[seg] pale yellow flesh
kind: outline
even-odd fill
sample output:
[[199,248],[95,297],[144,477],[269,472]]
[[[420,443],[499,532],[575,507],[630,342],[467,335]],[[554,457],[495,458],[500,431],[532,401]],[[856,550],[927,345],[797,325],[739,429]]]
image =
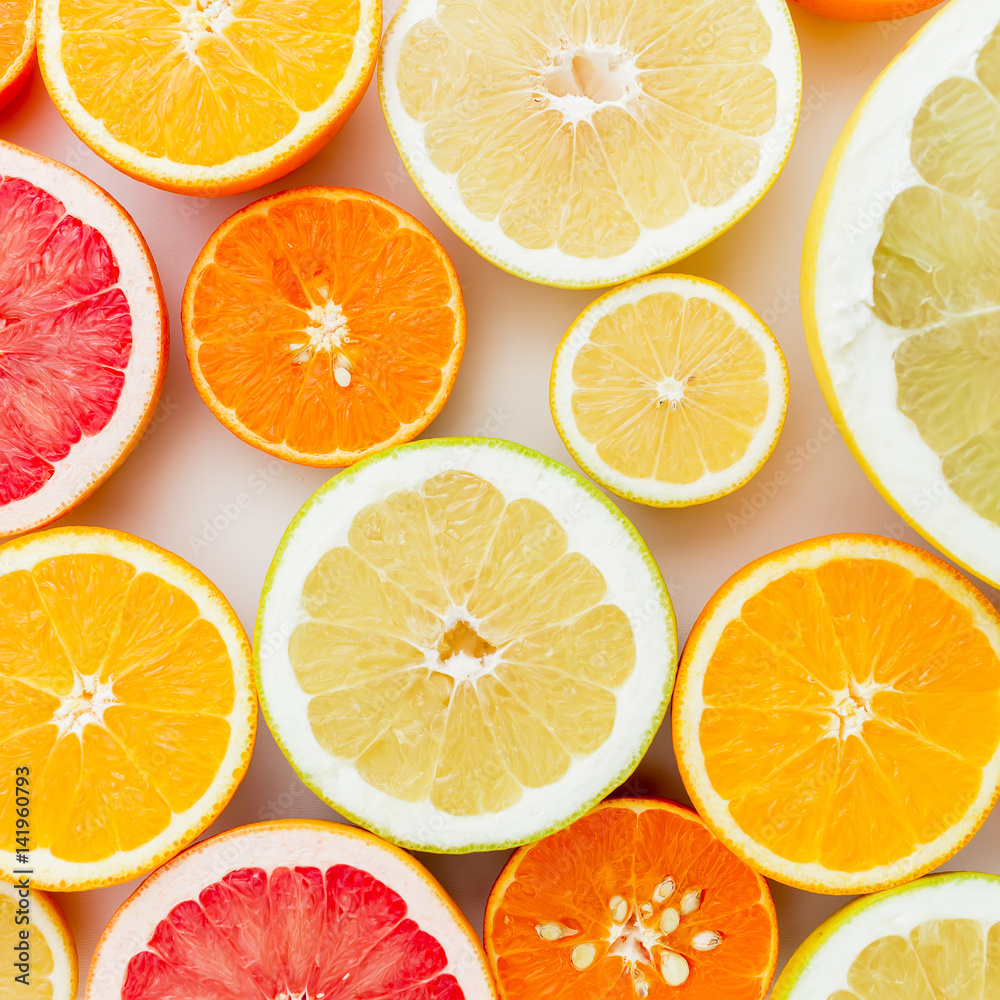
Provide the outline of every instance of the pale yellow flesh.
[[828,1000],[972,1000],[996,1000],[1000,995],[1000,924],[988,926],[978,921],[965,919],[928,920],[915,928],[906,936],[898,935],[887,936],[873,941],[852,962],[848,975],[849,990],[839,990],[829,995]]
[[406,801],[428,800],[439,810],[460,816],[500,811],[518,801],[524,790],[558,782],[574,760],[590,756],[610,735],[616,715],[616,690],[627,680],[636,662],[632,630],[624,611],[606,599],[606,580],[585,556],[569,550],[565,531],[547,508],[534,500],[506,501],[494,486],[474,474],[457,471],[434,476],[417,489],[398,492],[356,514],[345,545],[325,553],[308,577],[302,595],[303,608],[311,620],[295,628],[288,652],[300,686],[310,696],[309,721],[318,743],[333,756],[354,762],[361,776],[373,786]]
[[87,114],[102,122],[115,139],[148,155],[187,165],[212,166],[271,147],[291,132],[304,115],[315,111],[331,98],[349,64],[360,19],[360,0],[141,0],[60,0],[59,13],[62,26],[61,58],[71,89]]
[[735,195],[755,177],[761,154],[759,138],[773,127],[776,115],[776,81],[763,62],[771,48],[771,31],[754,0],[731,0],[724,6],[680,0],[630,4],[612,0],[439,0],[435,16],[413,25],[403,42],[395,77],[404,111],[423,126],[427,154],[439,170],[456,176],[461,201],[480,220],[496,220],[504,234],[527,249],[556,248],[574,257],[605,258],[624,253],[637,244],[643,231],[660,229],[682,218],[693,206],[719,206]]
[[925,183],[901,191],[889,208],[882,237],[874,257],[875,315],[907,334],[895,355],[899,409],[915,423],[926,443],[941,457],[943,474],[956,494],[981,516],[1000,525],[1000,27],[976,60],[976,79],[952,78],[944,81],[928,96],[914,122],[911,156]]
[[622,476],[684,485],[731,467],[744,456],[766,416],[769,392],[764,351],[749,332],[741,328],[724,308],[697,296],[688,298],[672,293],[657,293],[619,307],[597,322],[573,363],[571,409],[578,432],[595,447],[600,458]]
[[[0,979],[0,1000],[49,1000],[54,994],[51,978],[54,970],[53,954],[50,945],[36,924],[15,924],[15,917],[19,912],[15,901],[5,896],[0,898],[0,946],[3,950],[4,975]],[[23,970],[15,968],[15,963],[20,961],[14,949],[23,941],[19,936],[21,929],[28,930],[29,969],[27,976],[27,983],[15,981],[14,976],[24,975]]]

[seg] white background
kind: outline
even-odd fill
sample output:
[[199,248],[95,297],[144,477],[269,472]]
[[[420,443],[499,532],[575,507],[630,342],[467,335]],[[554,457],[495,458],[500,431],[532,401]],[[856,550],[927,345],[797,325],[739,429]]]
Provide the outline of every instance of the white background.
[[[62,122],[36,73],[25,90],[0,116],[0,136],[76,167],[110,191],[135,218],[155,256],[170,313],[173,351],[156,421],[127,462],[94,496],[60,523],[110,526],[146,537],[195,563],[223,589],[251,633],[259,594],[271,557],[289,520],[330,473],[278,462],[238,440],[217,422],[194,391],[180,337],[179,305],[185,278],[205,240],[224,218],[258,196],[304,184],[352,185],[383,195],[417,216],[441,238],[460,275],[468,313],[468,347],[451,399],[425,436],[485,434],[525,443],[574,467],[551,423],[547,390],[552,354],[566,327],[598,293],[548,289],[510,276],[475,255],[439,221],[406,176],[383,120],[374,84],[344,129],[319,155],[293,174],[253,194],[210,201],[160,192],[120,174],[83,146]],[[712,278],[739,294],[771,325],[785,353],[791,373],[791,401],[786,425],[773,457],[753,481],[729,498],[683,510],[655,510],[619,501],[656,556],[675,605],[682,642],[703,605],[722,582],[747,562],[786,544],[826,533],[861,530],[918,542],[869,483],[836,432],[808,361],[798,306],[799,259],[808,211],[827,157],[844,123],[866,88],[928,15],[899,22],[863,25],[829,21],[794,10],[802,52],[805,100],[799,133],[788,165],[767,198],[727,234],[671,270]],[[298,781],[262,723],[249,773],[210,833],[273,816],[335,817],[333,813]],[[420,856],[480,930],[485,900],[506,853],[456,857]],[[96,940],[114,910],[136,885],[59,896],[77,938],[83,980]],[[844,901],[774,885],[782,943],[779,968],[806,934]],[[668,725],[664,726],[629,785],[631,792],[687,800],[673,758]],[[971,844],[944,868],[1000,871],[1000,816],[993,815]],[[251,492],[254,501],[216,537],[206,526],[242,492]],[[270,481],[262,493],[248,488],[255,473]],[[399,5],[387,0],[386,19]]]

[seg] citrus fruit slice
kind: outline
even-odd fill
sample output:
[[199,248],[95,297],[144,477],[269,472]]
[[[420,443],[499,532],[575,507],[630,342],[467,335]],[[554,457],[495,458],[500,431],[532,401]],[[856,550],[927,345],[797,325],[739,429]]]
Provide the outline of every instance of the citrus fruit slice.
[[0,538],[49,523],[85,498],[122,462],[141,435],[153,413],[165,375],[168,347],[166,310],[149,250],[128,214],[101,189],[79,173],[48,159],[0,140],[0,387]]
[[459,910],[425,868],[407,854],[366,833],[341,824],[311,820],[286,820],[240,827],[198,844],[153,873],[118,909],[97,945],[87,982],[86,1000],[263,1000],[384,998],[394,1000],[494,1000],[495,995],[479,941]]
[[693,811],[673,802],[648,799],[616,799],[607,801],[568,828],[513,853],[488,897],[483,942],[503,1000],[577,1000],[582,997],[660,1000],[676,997],[680,987],[691,1000],[760,1000],[766,995],[777,961],[778,933],[774,906],[766,882],[724,846]]
[[796,951],[775,983],[772,1000],[932,1000],[945,997],[966,1000],[992,1000],[1000,987],[1000,878],[992,874],[959,872],[928,876],[895,889],[854,900],[826,920]]
[[414,438],[441,410],[454,383],[465,342],[465,313],[457,275],[442,245],[416,219],[381,198],[357,190],[311,187],[286,191],[251,204],[226,220],[215,232],[195,262],[185,290],[182,313],[186,352],[196,388],[218,419],[243,440],[279,458],[316,466],[346,466],[379,449]]
[[283,176],[318,152],[346,121],[364,94],[373,72],[381,26],[381,8],[377,0],[196,0],[180,4],[157,0],[139,4],[127,0],[39,0],[39,62],[48,91],[67,124],[98,154],[128,175],[169,191],[215,196],[247,191]]
[[0,109],[12,99],[27,80],[33,67],[37,32],[37,18],[34,0],[3,0],[0,4]]
[[639,279],[605,294],[589,306],[572,324],[556,351],[550,386],[550,403],[555,425],[568,450],[590,476],[619,496],[653,506],[682,506],[713,500],[742,486],[759,470],[775,448],[788,406],[788,370],[779,345],[762,321],[738,298],[720,286],[699,278],[671,274]]
[[523,843],[567,824],[606,795],[636,767],[665,713],[675,671],[675,626],[669,598],[649,550],[615,506],[582,478],[536,452],[498,440],[466,438],[425,441],[390,450],[336,476],[307,502],[282,539],[264,586],[256,630],[255,666],[262,707],[273,734],[304,782],[341,813],[401,845],[441,852],[484,850]]
[[696,808],[728,846],[761,872],[787,884],[825,893],[863,892],[900,883],[932,869],[960,849],[981,825],[1000,791],[1000,615],[961,574],[921,549],[874,535],[842,535],[815,539],[775,552],[738,571],[711,599],[689,635],[679,672],[673,712],[674,743],[682,776]]
[[[75,943],[62,911],[52,897],[30,886],[31,877],[27,876],[16,885],[0,882],[0,945],[3,949],[5,974],[0,983],[0,1000],[76,1000],[78,980],[78,963]],[[14,875],[15,883],[22,876]]]
[[773,183],[789,154],[801,100],[801,76],[796,38],[784,0],[733,0],[725,5],[653,0],[619,3],[608,0],[553,0],[533,5],[517,0],[405,0],[388,28],[382,46],[379,81],[383,110],[407,170],[443,220],[485,257],[514,274],[548,284],[578,287],[609,285],[676,261],[721,233],[749,211]]
[[996,5],[955,0],[927,24],[872,88],[847,126],[827,168],[810,219],[803,261],[803,313],[814,366],[832,411],[854,453],[883,495],[918,531],[974,574],[1000,586],[1000,396],[995,389],[1000,372],[1000,258],[996,246],[1000,205],[1000,15]]
[[221,813],[247,768],[255,737],[256,709],[246,636],[225,597],[198,571],[173,554],[124,533],[98,528],[65,528],[36,533],[0,546],[0,769],[29,778],[16,795],[28,798],[29,828],[17,827],[13,782],[0,799],[0,846],[7,872],[17,868],[15,852],[29,851],[32,887],[73,890],[123,882],[145,872],[186,846]]
[[792,0],[799,6],[816,14],[840,20],[864,21],[896,20],[922,12],[939,4],[942,0]]

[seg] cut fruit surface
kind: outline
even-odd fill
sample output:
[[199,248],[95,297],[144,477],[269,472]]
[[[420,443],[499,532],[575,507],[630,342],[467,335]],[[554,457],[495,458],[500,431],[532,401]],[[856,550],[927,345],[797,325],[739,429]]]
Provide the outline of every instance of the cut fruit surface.
[[[118,883],[145,872],[193,841],[223,809],[249,765],[256,727],[256,702],[249,667],[249,645],[237,618],[221,593],[201,574],[178,557],[130,535],[98,528],[65,528],[33,534],[0,547],[0,762],[13,775],[18,767],[29,770],[31,885],[66,890]],[[15,799],[13,785],[2,798],[3,835],[0,841],[7,871],[14,869]]]
[[519,844],[567,824],[623,780],[638,763],[665,712],[675,668],[675,627],[669,598],[648,549],[618,510],[579,476],[536,453],[507,442],[472,438],[431,440],[390,450],[336,477],[308,501],[283,538],[263,589],[254,658],[262,706],[275,738],[305,782],[340,812],[397,843],[433,851],[467,851]]
[[801,88],[798,48],[787,7],[781,0],[738,0],[722,5],[654,0],[619,5],[602,0],[549,0],[533,5],[517,0],[405,0],[389,26],[382,44],[378,83],[386,119],[407,168],[436,211],[472,247],[508,271],[537,282],[578,287],[608,285],[666,265],[704,244],[741,218],[769,189],[788,156],[798,116]]
[[465,345],[466,320],[458,278],[442,245],[415,219],[381,198],[357,190],[314,187],[286,191],[249,205],[224,222],[199,255],[186,285],[182,315],[186,350],[196,388],[216,416],[241,439],[279,458],[311,465],[344,466],[390,445],[411,440],[435,418],[451,391]]
[[896,20],[920,13],[940,4],[943,0],[792,0],[799,6],[813,13],[838,20],[859,21],[871,21]]
[[788,373],[784,357],[772,334],[754,313],[731,293],[710,281],[681,275],[661,275],[637,280],[601,296],[572,324],[556,351],[549,398],[555,425],[571,454],[590,476],[621,497],[655,506],[681,506],[715,499],[743,485],[758,471],[776,446],[788,404]]
[[970,571],[996,585],[1000,584],[1000,367],[1000,270],[997,232],[1000,209],[1000,12],[993,4],[957,0],[928,23],[873,87],[847,126],[827,168],[810,219],[803,261],[803,314],[814,364],[828,403],[854,453],[883,495],[918,531]]
[[920,549],[877,536],[845,535],[815,539],[773,553],[737,572],[713,597],[693,628],[682,659],[673,711],[674,740],[682,775],[697,808],[724,841],[758,870],[782,882],[821,893],[863,892],[901,883],[933,868],[960,849],[981,825],[1000,791],[1000,617],[979,591],[948,565]]
[[510,858],[490,894],[485,917],[484,942],[502,1000],[576,1000],[583,997],[660,1000],[677,996],[680,988],[694,1000],[760,1000],[767,994],[777,959],[778,933],[773,903],[766,881],[727,849],[692,810],[671,802],[648,799],[611,799],[561,832],[520,849]]
[[[0,944],[5,954],[4,963],[8,973],[0,982],[0,1000],[77,1000],[78,962],[75,944],[64,916],[55,900],[46,893],[31,888],[22,896],[23,888],[0,881]],[[11,783],[17,779],[11,771]]]
[[49,94],[67,123],[93,150],[128,175],[167,190],[215,196],[250,190],[283,176],[319,151],[344,123],[364,94],[373,72],[381,26],[381,7],[377,0],[167,0],[153,0],[137,5],[128,0],[42,0],[39,5],[39,61]]
[[324,821],[286,820],[237,828],[198,844],[152,874],[118,910],[98,943],[87,984],[86,1000],[344,1000],[496,1000],[482,949],[467,921],[426,869],[407,854],[360,830]]
[[16,94],[27,80],[33,67],[37,34],[37,17],[34,0],[0,0],[0,108],[6,105]]
[[992,1000],[1000,986],[1000,878],[992,874],[961,872],[928,876],[895,889],[854,900],[826,920],[796,951],[775,983],[772,1000],[933,1000],[942,996],[965,1000]]
[[0,237],[0,538],[49,523],[85,498],[118,466],[139,439],[153,413],[165,373],[168,347],[165,308],[150,253],[130,218],[114,200],[81,174],[49,159],[0,141],[0,215],[5,219]]

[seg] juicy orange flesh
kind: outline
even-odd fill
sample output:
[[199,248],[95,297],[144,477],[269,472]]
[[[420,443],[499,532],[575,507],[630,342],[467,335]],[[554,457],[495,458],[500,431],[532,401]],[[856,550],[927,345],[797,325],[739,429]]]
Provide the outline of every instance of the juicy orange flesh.
[[[31,782],[30,848],[48,848],[54,856],[72,862],[93,862],[142,845],[167,828],[173,814],[185,812],[207,791],[227,750],[235,694],[229,653],[216,627],[200,617],[192,599],[176,587],[115,557],[90,554],[57,556],[0,578],[0,689],[3,693],[0,721],[0,762],[12,775],[16,766],[29,766]],[[14,796],[6,794],[0,816],[3,850],[14,850]]]
[[395,78],[405,112],[423,126],[427,154],[438,169],[455,177],[462,202],[480,220],[496,220],[504,234],[527,249],[555,247],[572,256],[605,258],[624,253],[637,244],[642,230],[666,227],[695,207],[715,207],[734,197],[755,175],[760,159],[759,137],[772,128],[776,113],[776,82],[763,62],[771,48],[771,32],[754,0],[733,0],[721,9],[684,0],[634,5],[613,0],[543,0],[537,4],[514,0],[440,0],[434,18],[417,22],[404,38]]
[[33,7],[33,0],[0,0],[0,82],[10,70],[15,60],[19,58],[24,50],[26,39],[26,23]]
[[[666,1000],[677,995],[678,986],[666,984],[660,970],[665,952],[682,955],[690,970],[683,987],[693,995],[759,1000],[769,965],[774,932],[773,919],[755,874],[686,811],[653,806],[639,812],[609,804],[527,849],[500,898],[486,931],[503,994],[511,1000],[545,997],[608,997],[631,1000],[643,993],[635,986],[645,982],[649,1000]],[[583,969],[574,966],[573,951],[588,944],[596,949],[592,962]],[[649,945],[631,950],[620,941],[636,929],[646,932]],[[704,950],[695,947],[696,936],[714,933],[722,939],[716,947]],[[676,928],[665,934],[659,928],[668,908],[679,916]],[[623,920],[613,920],[611,906],[617,896],[626,903],[627,914]],[[701,893],[697,909],[683,914],[682,900],[691,893]],[[560,936],[551,941],[541,937],[546,925],[558,925]],[[656,891],[667,879],[673,880],[673,891]]]
[[192,327],[197,338],[196,363],[221,406],[231,410],[239,423],[264,440],[308,454],[360,453],[390,439],[404,426],[423,420],[442,390],[445,370],[460,347],[458,291],[439,245],[389,210],[360,196],[288,197],[234,221],[199,274],[193,297]]
[[989,925],[970,919],[939,919],[923,922],[906,935],[891,935],[872,941],[852,962],[848,975],[849,989],[835,991],[827,1000],[937,1000],[943,996],[963,1000],[990,1000],[1000,994],[1000,923]]
[[943,474],[954,492],[981,516],[1000,525],[1000,161],[996,155],[1000,136],[1000,26],[978,56],[975,78],[950,78],[939,85],[925,101],[913,124],[911,159],[926,183],[908,188],[897,196],[888,210],[884,232],[874,256],[875,315],[907,335],[895,354],[899,409],[913,421],[927,444],[941,457]]
[[[14,920],[19,911],[16,902],[4,895],[0,900],[0,947],[4,948],[5,962],[10,973],[0,978],[0,1000],[23,1000],[26,996],[34,1000],[50,1000],[53,996],[53,986],[51,979],[54,968],[53,956],[50,945],[37,925],[33,923],[26,925],[15,924]],[[14,968],[14,962],[21,962],[16,953],[16,947],[24,943],[18,933],[25,928],[29,934],[29,965],[28,980],[30,988],[14,980],[14,976],[22,974],[22,970]]]
[[59,0],[59,19],[64,30],[60,55],[71,89],[85,111],[104,125],[115,139],[149,156],[201,167],[214,166],[271,147],[332,97],[350,62],[360,19],[360,0],[193,0],[180,4],[162,0]]
[[507,501],[493,485],[472,473],[456,471],[435,475],[416,489],[400,491],[356,514],[345,545],[325,553],[307,578],[301,599],[309,621],[295,628],[288,650],[300,686],[310,696],[309,721],[317,741],[334,757],[353,760],[365,781],[407,802],[428,799],[438,809],[460,816],[498,811],[518,802],[523,788],[548,786],[564,775],[573,760],[589,756],[606,741],[615,722],[617,690],[631,674],[636,656],[630,621],[617,605],[605,603],[606,585],[601,573],[582,554],[569,550],[565,531],[547,508],[531,499]]
[[675,483],[691,483],[708,474],[724,471],[742,458],[766,415],[768,396],[766,362],[762,349],[725,309],[702,298],[660,292],[621,306],[597,322],[573,363],[571,408],[578,430],[596,449],[601,458],[616,471],[626,476]]
[[727,625],[707,667],[702,690],[706,706],[698,731],[710,783],[725,800],[735,821],[751,839],[793,863],[817,862],[835,871],[856,872],[899,861],[946,832],[973,804],[980,791],[984,770],[1000,744],[1000,659],[967,610],[933,582],[884,559],[832,559],[815,569],[792,570],[747,599],[739,616]]

